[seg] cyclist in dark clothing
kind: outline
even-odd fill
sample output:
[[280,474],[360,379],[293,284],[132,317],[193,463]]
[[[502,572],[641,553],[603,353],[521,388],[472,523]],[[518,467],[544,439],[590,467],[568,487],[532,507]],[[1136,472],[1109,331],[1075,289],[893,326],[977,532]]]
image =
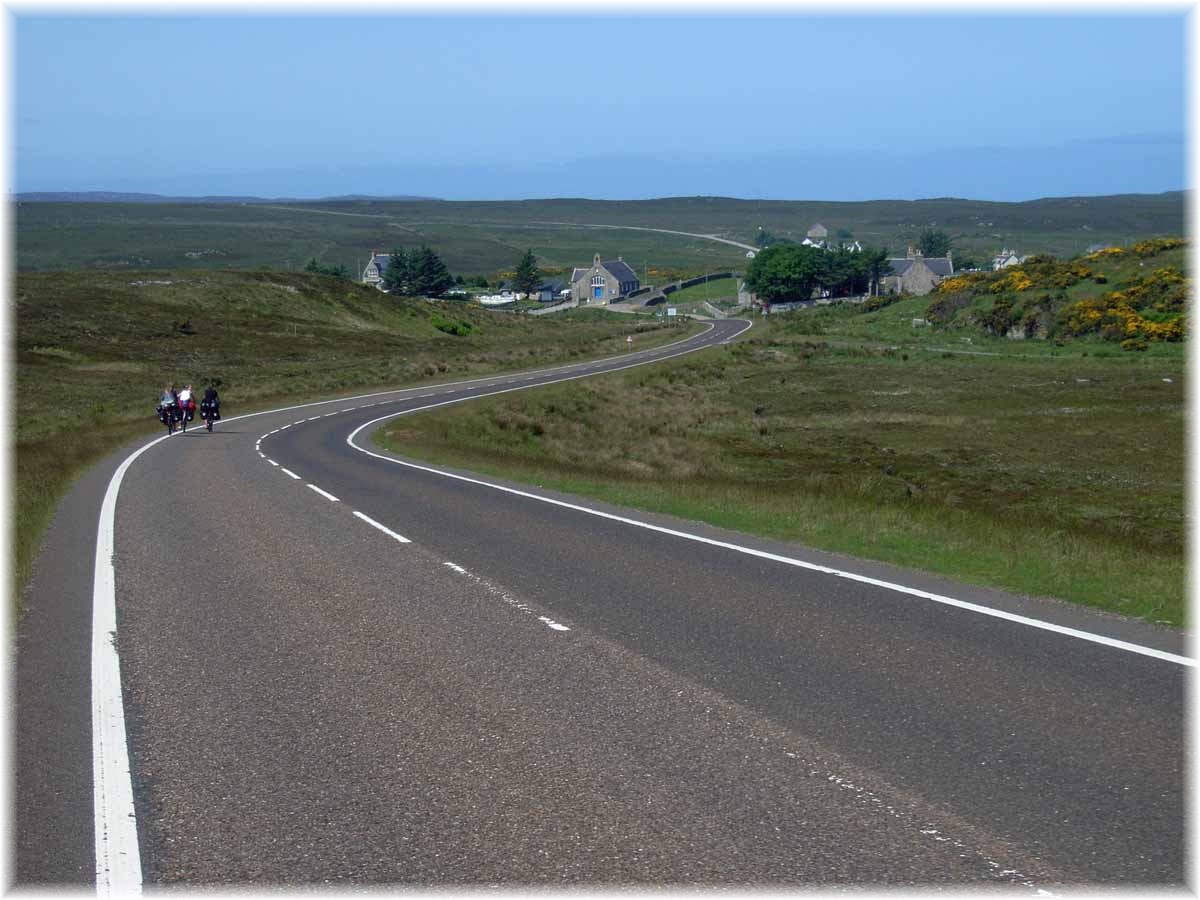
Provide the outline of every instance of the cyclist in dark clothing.
[[212,431],[212,422],[220,419],[219,404],[220,402],[217,390],[214,385],[209,385],[205,390],[204,396],[200,406],[202,418],[208,431]]

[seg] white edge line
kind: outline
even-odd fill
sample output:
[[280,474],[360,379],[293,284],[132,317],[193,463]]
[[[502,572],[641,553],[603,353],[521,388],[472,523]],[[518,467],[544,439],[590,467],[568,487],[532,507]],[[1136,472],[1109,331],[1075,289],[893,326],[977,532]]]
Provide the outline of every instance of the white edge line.
[[[436,475],[482,486],[640,528],[785,564],[847,579],[1039,629],[1186,666],[1195,666],[1197,662],[1191,658],[1013,613],[902,585],[743,546],[671,529],[562,501],[378,454],[354,443],[354,438],[363,430],[388,419],[469,400],[492,396],[526,388],[507,388],[497,391],[464,397],[388,414],[362,424],[347,436],[346,443],[354,449],[372,457]],[[544,386],[589,376],[575,375],[538,384]],[[629,366],[606,370],[607,374],[645,363],[635,363]]]
[[91,664],[93,775],[96,892],[103,896],[141,893],[142,877],[120,678],[120,664],[116,646],[115,575],[114,561],[116,501],[123,477],[134,460],[149,448],[170,436],[165,436],[146,443],[122,462],[110,480],[101,506],[97,535],[93,585],[92,659]]
[[[174,435],[165,435],[145,443],[121,463],[110,480],[100,509],[93,580],[91,687],[92,694],[93,793],[96,881],[98,894],[141,895],[143,881],[138,840],[116,643],[115,580],[115,507],[121,483],[129,467],[143,452]],[[227,417],[226,422],[351,400],[410,392],[421,388],[401,389],[313,402]],[[439,385],[444,388],[487,381],[495,375]],[[357,516],[405,543],[409,541],[357,512]],[[578,363],[541,370],[540,374],[570,369]],[[695,335],[674,343],[694,340]],[[268,458],[273,467],[280,464]]]
[[412,543],[409,539],[395,532],[368,516],[358,511],[353,511],[353,515],[401,543]]
[[381,455],[351,443],[356,450],[376,458],[433,474],[482,486],[640,528],[809,570],[831,575],[1048,631],[1187,666],[1196,666],[1194,659],[1029,617],[890,582],[789,557],[660,526],[452,473]]
[[307,483],[306,486],[323,497],[332,502],[340,502],[338,498],[316,486],[315,484]]

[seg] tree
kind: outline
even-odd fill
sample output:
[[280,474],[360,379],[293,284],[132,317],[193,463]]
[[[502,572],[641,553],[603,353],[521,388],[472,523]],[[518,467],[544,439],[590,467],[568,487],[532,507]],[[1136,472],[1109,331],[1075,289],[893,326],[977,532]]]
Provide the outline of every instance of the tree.
[[410,268],[412,275],[410,289],[412,294],[421,296],[438,297],[445,293],[453,284],[453,278],[444,263],[436,253],[426,245],[415,252],[410,262]]
[[888,261],[888,252],[886,248],[879,249],[869,248],[863,248],[864,265],[868,278],[868,293],[872,290],[877,294],[882,279],[890,270],[890,265]]
[[826,252],[814,247],[796,244],[778,244],[766,248],[759,253],[747,268],[744,284],[766,302],[783,302],[797,300],[809,300],[817,286],[827,279],[829,268]]
[[945,231],[938,229],[926,229],[918,240],[918,246],[924,257],[946,257],[951,249],[952,239]]
[[401,295],[409,295],[415,293],[413,286],[413,259],[405,250],[392,250],[390,255],[388,265],[383,275],[383,285],[389,292]]
[[540,287],[542,280],[542,274],[536,263],[534,255],[530,248],[518,262],[512,284],[513,290],[519,293],[532,294]]
[[344,264],[333,265],[323,265],[313,256],[304,267],[304,271],[312,273],[328,275],[345,279],[349,279],[349,272]]

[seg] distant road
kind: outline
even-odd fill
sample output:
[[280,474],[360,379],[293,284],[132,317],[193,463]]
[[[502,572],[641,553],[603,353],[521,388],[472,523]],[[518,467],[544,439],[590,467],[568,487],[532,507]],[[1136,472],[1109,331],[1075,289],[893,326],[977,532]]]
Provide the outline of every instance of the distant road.
[[[547,225],[567,227],[598,228],[645,231],[684,236],[728,244],[746,250],[756,252],[761,248],[712,234],[691,233],[681,231],[640,226],[552,221],[533,221],[528,223],[517,223],[523,225]],[[270,208],[291,211],[309,212],[317,214],[392,219],[399,219],[400,217],[388,214],[347,212],[268,204],[254,204],[263,208]]]
[[757,252],[760,248],[753,245],[743,243],[711,234],[703,234],[639,226],[590,223],[581,223],[550,221],[537,221],[529,224],[595,228],[602,228],[626,230],[636,230],[685,236],[718,242],[735,246],[750,251]]

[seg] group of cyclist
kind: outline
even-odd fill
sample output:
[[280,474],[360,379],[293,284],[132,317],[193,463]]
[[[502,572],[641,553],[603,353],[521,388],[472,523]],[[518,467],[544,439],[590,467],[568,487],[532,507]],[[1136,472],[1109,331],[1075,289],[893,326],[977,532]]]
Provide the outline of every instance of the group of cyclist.
[[[195,414],[196,406],[192,385],[188,382],[179,390],[173,382],[165,386],[157,407],[160,420],[167,426],[169,432],[173,432],[177,425],[186,431],[187,423],[193,420]],[[205,390],[203,398],[200,403],[201,416],[207,430],[211,431],[213,422],[220,418],[220,400],[215,385],[210,384]]]

